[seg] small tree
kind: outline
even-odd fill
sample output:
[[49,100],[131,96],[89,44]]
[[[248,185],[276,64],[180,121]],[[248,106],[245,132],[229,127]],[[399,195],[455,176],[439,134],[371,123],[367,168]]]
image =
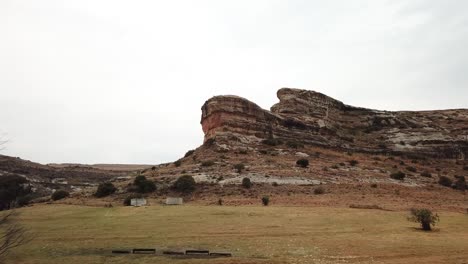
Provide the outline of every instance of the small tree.
[[438,182],[441,185],[447,187],[451,187],[452,185],[452,180],[449,178],[445,176],[440,176]]
[[309,160],[305,159],[300,159],[296,161],[296,165],[301,166],[299,167],[305,168],[309,166]]
[[269,196],[263,196],[262,199],[262,203],[264,206],[268,206],[270,201],[270,200]]
[[411,215],[408,218],[409,221],[414,222],[420,223],[423,230],[427,231],[431,231],[431,226],[435,226],[436,223],[439,222],[439,217],[437,214],[433,214],[429,209],[416,209],[412,208],[410,212]]
[[314,194],[319,195],[319,194],[323,194],[325,193],[325,189],[322,187],[320,186],[315,189],[314,190]]
[[148,193],[153,192],[156,190],[156,186],[154,182],[147,179],[146,178],[145,176],[141,175],[140,175],[136,177],[134,181],[134,185],[136,186],[136,191],[139,193]]
[[462,190],[460,191],[465,191],[467,187],[466,182],[466,180],[464,176],[455,176],[456,178],[455,184],[454,185],[455,189]]
[[400,171],[393,173],[389,176],[393,179],[399,180],[403,180],[406,176],[406,174]]
[[238,173],[241,173],[243,169],[244,170],[245,169],[245,165],[242,163],[238,163],[240,164],[235,164],[234,167]]
[[251,188],[252,184],[250,179],[246,177],[242,179],[242,185],[243,187],[248,189]]
[[27,232],[28,231],[16,223],[16,219],[17,213],[12,211],[8,213],[0,216],[0,230],[4,230],[0,238],[0,263],[3,263],[2,258],[7,254],[9,250],[23,245],[31,241],[32,240],[31,235]]
[[109,182],[107,182],[99,184],[96,192],[94,195],[99,198],[107,196],[114,193],[117,189],[113,184]]
[[59,190],[55,191],[51,196],[51,199],[55,201],[58,200],[65,199],[63,198],[69,197],[69,192],[68,192],[64,190]]
[[174,189],[178,191],[188,193],[194,191],[196,187],[196,183],[193,177],[188,175],[185,175],[180,177],[174,182],[173,187]]

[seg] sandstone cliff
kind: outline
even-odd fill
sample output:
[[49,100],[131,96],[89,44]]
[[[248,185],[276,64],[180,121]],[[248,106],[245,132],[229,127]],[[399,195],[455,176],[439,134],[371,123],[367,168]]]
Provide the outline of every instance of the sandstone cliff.
[[450,158],[467,159],[468,151],[468,109],[461,109],[430,111],[381,111],[350,106],[318,92],[287,88],[282,88],[277,93],[280,102],[272,106],[270,111],[263,109],[246,99],[235,96],[216,96],[206,101],[202,108],[202,117],[201,122],[205,137],[205,141],[211,139],[230,145],[244,145],[257,144],[266,139],[279,139],[283,142],[295,142],[326,147],[348,151],[420,155],[424,155],[443,158]]

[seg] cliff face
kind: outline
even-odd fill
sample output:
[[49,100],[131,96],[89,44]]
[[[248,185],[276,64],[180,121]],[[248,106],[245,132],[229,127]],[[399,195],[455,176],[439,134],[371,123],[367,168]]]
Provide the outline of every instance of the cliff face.
[[270,111],[261,108],[255,104],[243,98],[235,96],[217,96],[206,101],[202,108],[202,117],[201,122],[206,140],[214,138],[221,143],[250,145],[257,144],[262,140],[270,138],[277,138],[285,142],[290,141],[339,149],[353,151],[377,153],[399,153],[417,155],[424,155],[443,158],[450,158],[467,159],[468,153],[468,109],[457,109],[453,110],[401,112],[381,111],[350,106],[332,98],[317,92],[297,89],[283,88],[276,92],[280,102],[272,106]]

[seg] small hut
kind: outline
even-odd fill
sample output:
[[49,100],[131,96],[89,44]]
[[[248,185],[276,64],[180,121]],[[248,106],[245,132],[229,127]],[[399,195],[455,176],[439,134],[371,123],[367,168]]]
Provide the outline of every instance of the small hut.
[[131,205],[134,206],[143,206],[147,204],[147,202],[145,198],[135,198],[131,199]]
[[183,199],[179,197],[167,197],[166,200],[166,205],[182,205],[183,203]]

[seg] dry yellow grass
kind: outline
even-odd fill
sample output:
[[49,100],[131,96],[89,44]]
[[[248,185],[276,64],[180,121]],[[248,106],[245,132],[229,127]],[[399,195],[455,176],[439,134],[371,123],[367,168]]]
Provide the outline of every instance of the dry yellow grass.
[[[407,212],[394,212],[344,208],[310,207],[249,206],[239,207],[217,206],[194,206],[188,205],[176,207],[154,206],[137,208],[126,207],[103,208],[66,205],[40,205],[21,209],[20,222],[34,233],[35,239],[29,244],[12,251],[5,263],[65,263],[69,264],[100,263],[338,263],[465,263],[468,258],[468,215],[451,212],[439,212],[442,220],[434,232],[423,232],[415,228],[417,225],[406,221]],[[134,255],[114,256],[109,253],[112,248],[153,247],[159,249],[205,248],[214,251],[227,251],[233,253],[234,258],[206,259],[180,259],[158,256],[141,256]]]

